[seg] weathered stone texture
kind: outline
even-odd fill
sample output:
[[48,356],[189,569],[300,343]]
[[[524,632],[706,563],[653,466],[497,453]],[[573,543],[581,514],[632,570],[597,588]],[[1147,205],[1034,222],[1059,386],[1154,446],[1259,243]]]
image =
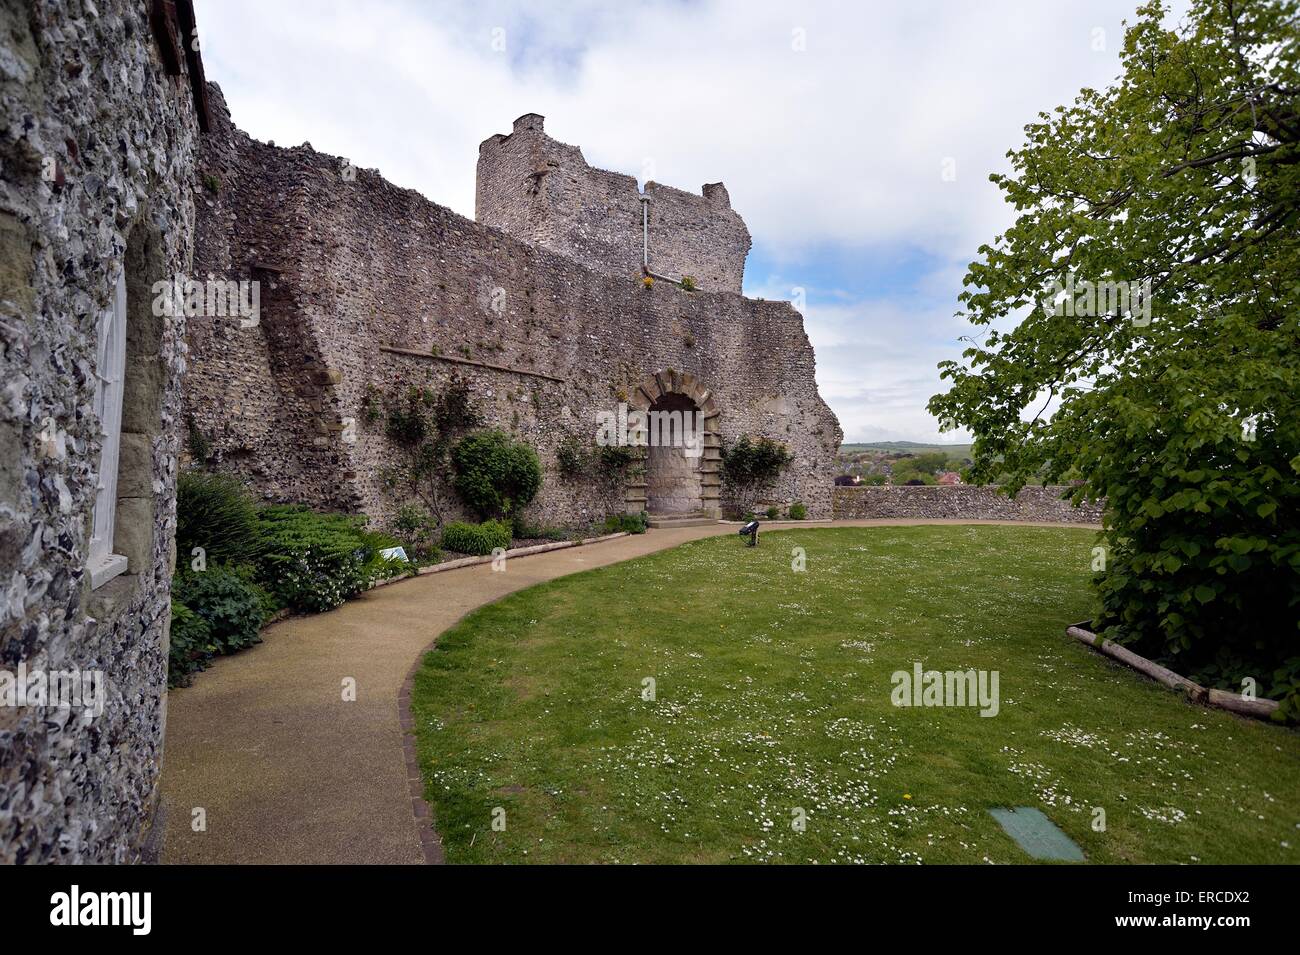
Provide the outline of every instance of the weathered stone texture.
[[[594,446],[597,411],[613,411],[656,372],[672,388],[717,403],[717,440],[764,434],[787,443],[796,457],[771,494],[804,501],[814,516],[828,516],[834,452],[841,438],[838,423],[815,389],[813,352],[799,314],[786,303],[754,301],[733,293],[689,292],[665,282],[647,290],[635,274],[617,275],[469,220],[412,192],[304,146],[285,149],[254,141],[233,127],[218,90],[213,86],[214,128],[201,162],[222,186],[201,205],[196,271],[247,279],[258,262],[275,268],[262,292],[261,324],[254,329],[193,325],[186,410],[213,441],[220,468],[242,474],[267,498],[362,510],[385,523],[406,499],[384,481],[397,456],[380,422],[368,422],[364,409],[367,385],[387,391],[394,383],[442,386],[455,376],[467,380],[485,422],[510,430],[538,449],[545,471],[543,489],[525,517],[535,523],[575,523],[637,507],[636,492],[561,476],[555,453],[567,439]],[[719,449],[714,445],[703,467],[716,472]]]
[[[149,320],[149,283],[190,267],[193,228],[192,173],[198,122],[185,75],[167,77],[153,42],[145,0],[6,0],[0,4],[0,452],[0,669],[103,670],[107,697],[103,715],[33,706],[0,707],[0,862],[121,862],[139,857],[157,792],[165,711],[166,653],[181,372],[184,365],[183,321]],[[98,315],[109,306],[116,277],[128,259],[128,396],[124,427],[146,424],[123,449],[125,513],[119,513],[118,528],[132,532],[129,572],[91,593],[85,567],[101,442],[94,406]],[[131,354],[150,364],[149,397],[132,385]]]
[[1103,506],[1095,503],[1085,503],[1077,507],[1064,497],[1071,489],[1064,486],[1025,486],[1014,498],[1009,498],[996,487],[974,485],[930,486],[889,485],[876,487],[835,487],[833,494],[833,514],[836,519],[865,519],[910,518],[1033,521],[1091,524],[1101,523]]
[[591,269],[626,279],[642,275],[644,254],[643,199],[648,201],[649,269],[674,280],[689,275],[702,290],[741,292],[744,266],[751,243],[749,232],[740,216],[731,209],[729,195],[723,183],[706,184],[698,195],[650,181],[642,194],[634,177],[588,166],[579,148],[559,142],[544,134],[543,117],[529,113],[516,120],[511,134],[491,136],[480,145],[476,190],[476,220],[573,259]]

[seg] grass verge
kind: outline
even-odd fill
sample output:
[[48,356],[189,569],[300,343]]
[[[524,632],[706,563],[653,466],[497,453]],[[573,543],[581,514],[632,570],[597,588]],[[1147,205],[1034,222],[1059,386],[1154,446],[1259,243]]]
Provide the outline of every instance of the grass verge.
[[[855,862],[1010,863],[1030,861],[986,814],[989,807],[1037,806],[1098,863],[1294,863],[1300,834],[1300,739],[1295,732],[1203,709],[1068,639],[1063,627],[1089,615],[1088,569],[1095,533],[1084,529],[988,526],[795,529],[765,534],[755,550],[731,536],[699,540],[665,552],[539,585],[482,608],[443,635],[417,672],[412,703],[426,794],[434,806],[449,862]],[[982,718],[977,708],[894,707],[891,675],[918,662],[926,669],[998,671],[999,714]],[[806,554],[806,571],[793,571],[796,547]]]

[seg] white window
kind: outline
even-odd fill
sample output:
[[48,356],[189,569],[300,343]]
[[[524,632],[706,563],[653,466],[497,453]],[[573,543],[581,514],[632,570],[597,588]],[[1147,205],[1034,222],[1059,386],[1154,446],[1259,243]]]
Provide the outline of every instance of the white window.
[[124,270],[118,275],[111,307],[100,315],[95,371],[96,379],[95,411],[101,426],[102,453],[99,465],[88,566],[93,590],[127,570],[127,557],[112,553],[114,537],[126,348],[126,281]]

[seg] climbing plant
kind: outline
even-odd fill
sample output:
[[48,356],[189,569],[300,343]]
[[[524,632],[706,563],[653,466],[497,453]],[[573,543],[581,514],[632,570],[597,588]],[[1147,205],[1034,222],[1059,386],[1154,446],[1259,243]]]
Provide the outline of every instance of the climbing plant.
[[748,435],[742,435],[736,442],[725,447],[722,456],[722,477],[731,490],[738,506],[745,511],[751,510],[754,497],[760,489],[774,480],[794,458],[784,445],[764,436],[754,440]]
[[397,387],[385,393],[374,386],[367,386],[362,413],[368,422],[382,424],[383,432],[397,449],[400,459],[398,465],[386,469],[385,477],[390,486],[402,488],[418,497],[428,509],[437,525],[442,523],[445,504],[443,477],[450,469],[450,451],[455,442],[465,431],[480,424],[480,416],[473,403],[468,382],[456,376],[439,390],[426,386]]

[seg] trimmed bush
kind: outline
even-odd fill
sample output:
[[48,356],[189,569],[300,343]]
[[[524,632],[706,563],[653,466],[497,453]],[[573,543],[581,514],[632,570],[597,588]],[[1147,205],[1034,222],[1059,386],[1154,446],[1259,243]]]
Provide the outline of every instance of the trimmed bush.
[[480,524],[473,524],[462,522],[452,522],[445,525],[442,535],[442,547],[447,550],[465,554],[481,556],[491,554],[496,547],[508,548],[511,542],[511,526],[503,521],[486,521]]
[[508,518],[532,501],[541,485],[542,473],[540,462],[534,450],[522,442],[517,442],[501,430],[485,430],[464,437],[453,447],[451,457],[455,473],[455,489],[464,502],[482,519]]
[[[183,609],[200,618],[208,630],[208,641],[204,646],[209,653],[228,654],[260,642],[259,631],[267,616],[267,602],[265,593],[243,573],[227,566],[210,566],[202,572],[183,572],[174,578],[172,588],[174,600],[179,602]],[[182,625],[188,629],[182,638],[191,642],[201,639],[201,630],[196,622],[186,619]]]
[[264,508],[258,513],[263,541],[258,560],[258,579],[277,599],[281,605],[301,612],[321,612],[332,609],[364,590],[375,577],[391,575],[382,572],[376,539],[363,531],[365,517],[317,513],[298,505],[278,505]]
[[770,505],[766,510],[765,514],[768,520],[777,520],[780,515],[780,509],[775,505]]
[[176,535],[177,557],[180,566],[189,567],[195,546],[203,548],[206,562],[212,564],[241,564],[253,560],[259,548],[259,530],[256,509],[247,490],[239,480],[229,475],[213,474],[200,471],[186,471],[179,476],[177,491],[177,528]]
[[806,519],[807,515],[807,507],[801,502],[794,502],[789,509],[789,519],[801,521]]

